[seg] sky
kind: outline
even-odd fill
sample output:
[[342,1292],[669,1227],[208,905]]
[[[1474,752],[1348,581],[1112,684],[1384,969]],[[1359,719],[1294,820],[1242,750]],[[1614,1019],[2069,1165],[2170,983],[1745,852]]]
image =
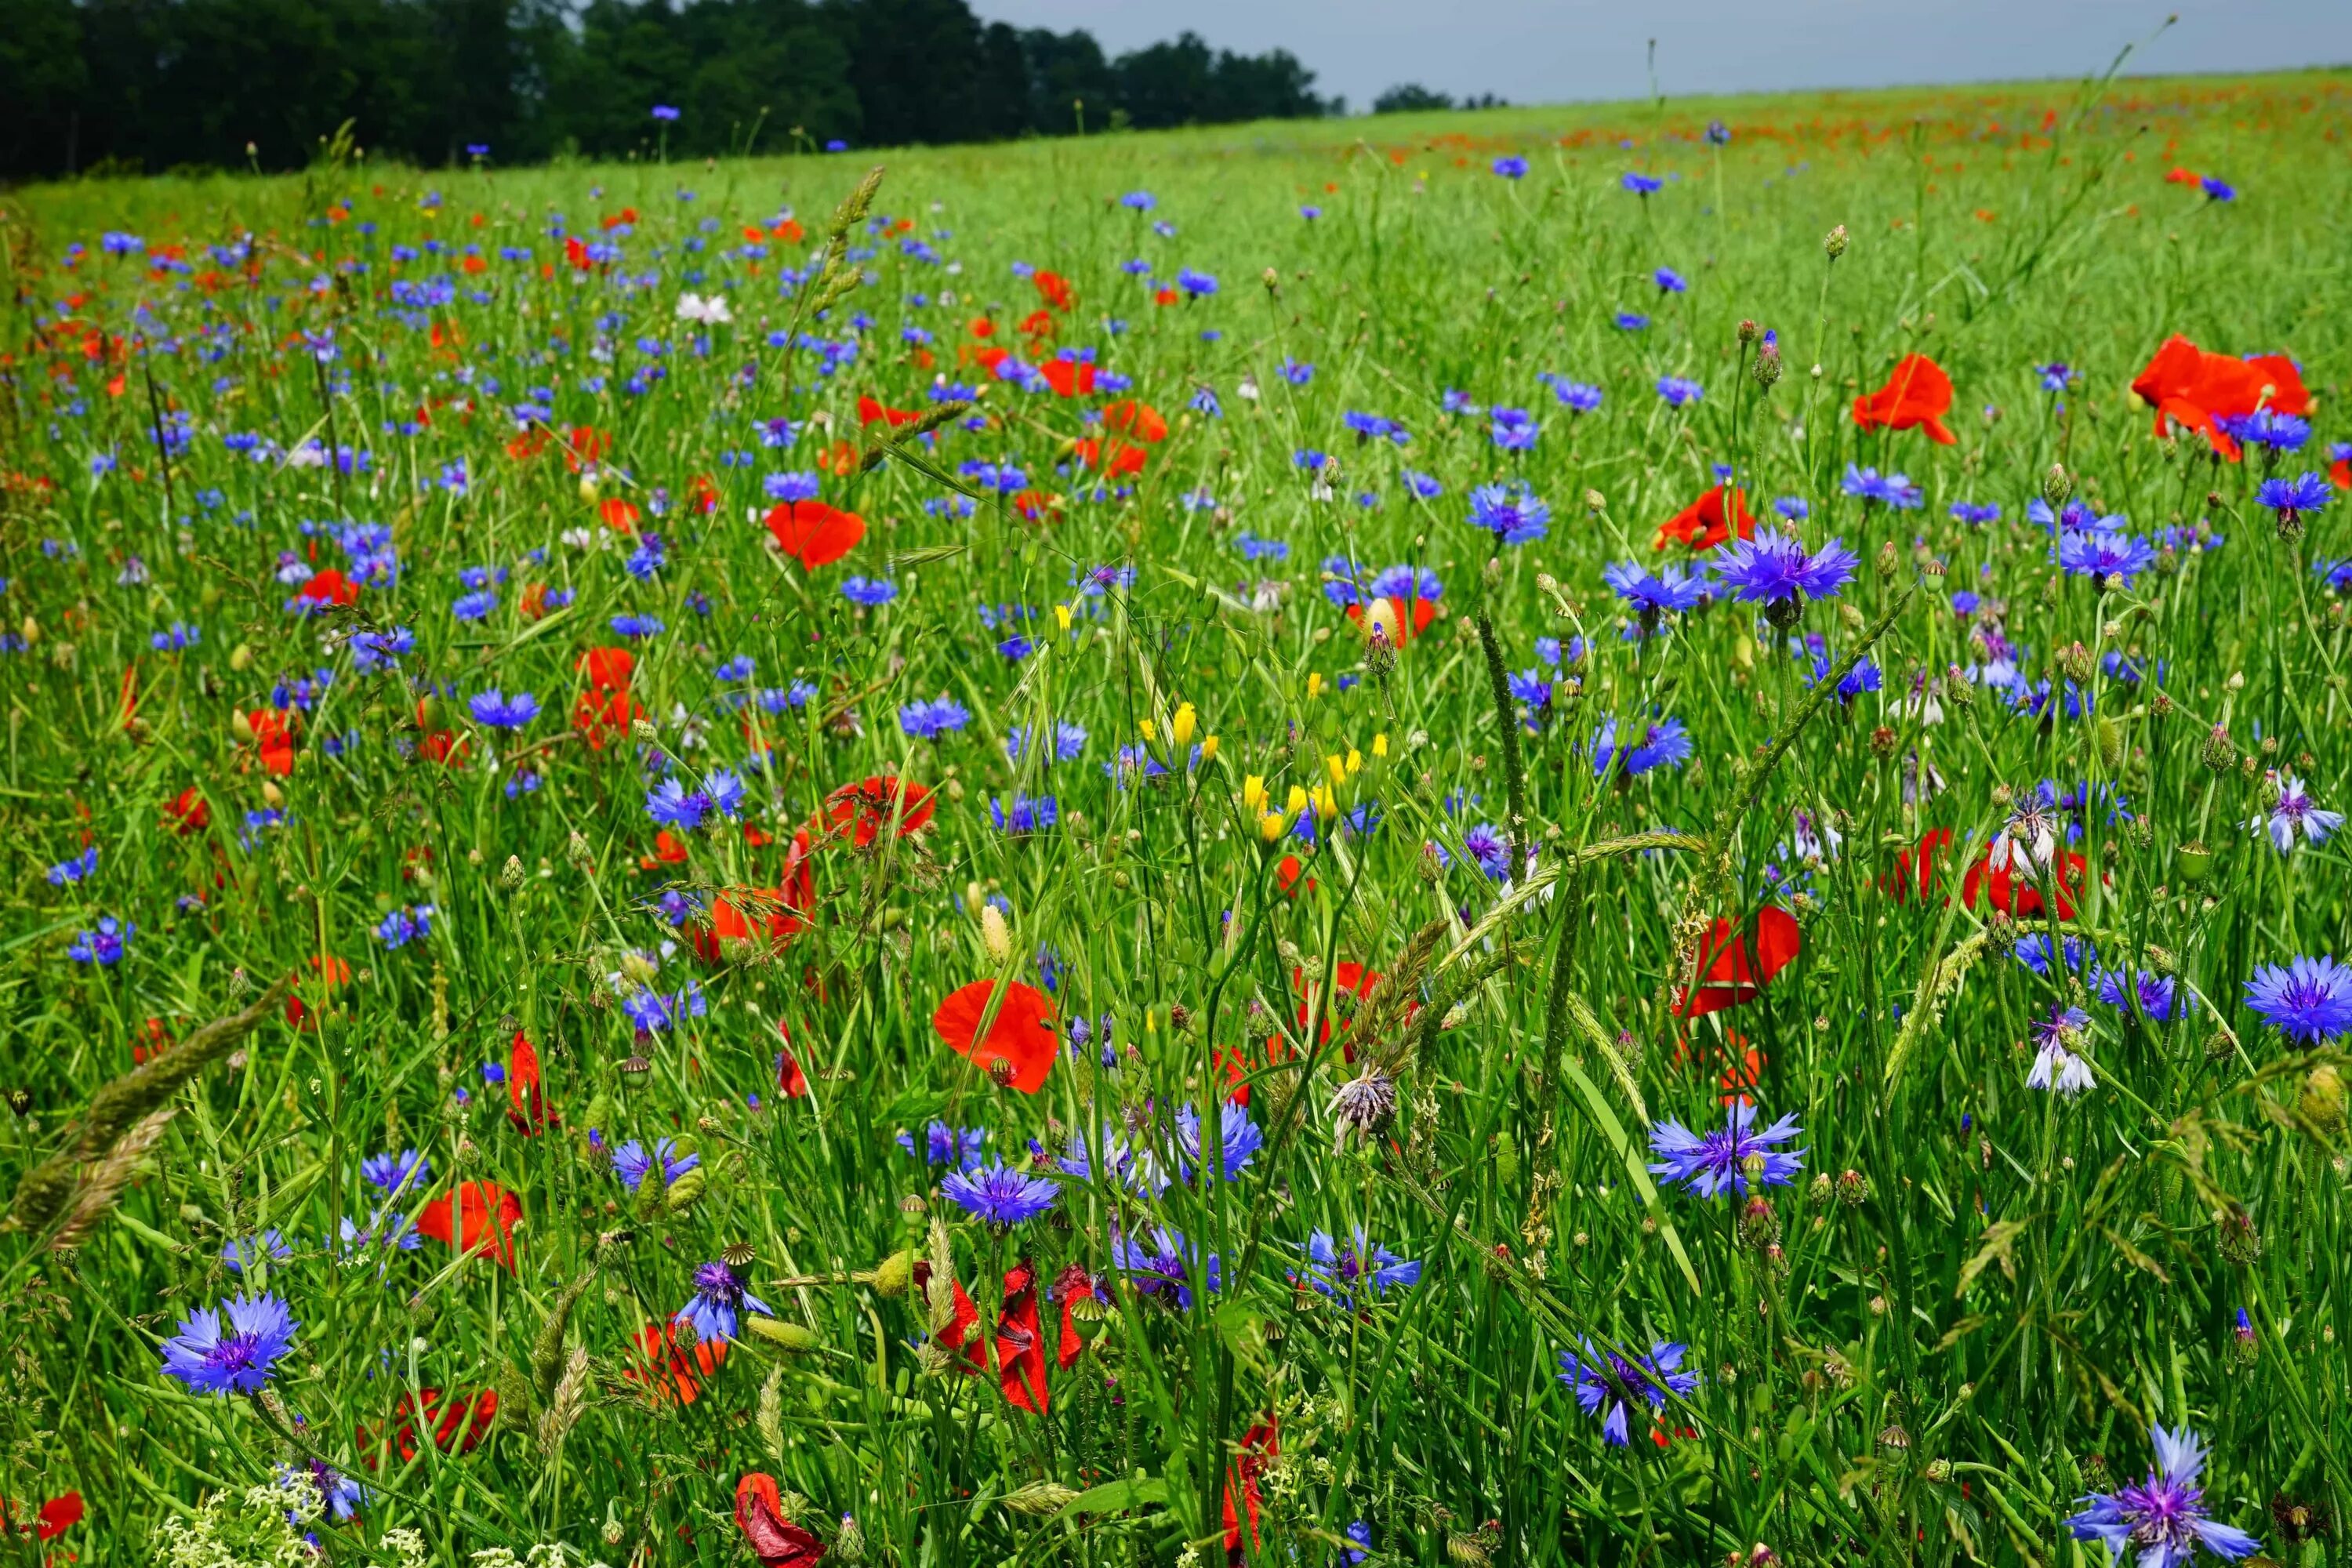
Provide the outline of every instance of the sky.
[[[2145,40],[2165,18],[2164,0],[1676,0],[1671,5],[1584,0],[1189,0],[1181,8],[1150,0],[973,0],[983,18],[1065,30],[1085,26],[1114,55],[1192,29],[1214,47],[1248,54],[1286,47],[1317,74],[1317,91],[1340,94],[1360,112],[1387,86],[1409,80],[1458,97],[1492,92],[1517,105],[1646,97],[1645,47],[1656,37],[1659,84],[1668,95],[2067,77],[2102,71],[2122,46]],[[2221,72],[2352,64],[2352,0],[2191,0],[2173,26],[2130,61],[2132,73]]]

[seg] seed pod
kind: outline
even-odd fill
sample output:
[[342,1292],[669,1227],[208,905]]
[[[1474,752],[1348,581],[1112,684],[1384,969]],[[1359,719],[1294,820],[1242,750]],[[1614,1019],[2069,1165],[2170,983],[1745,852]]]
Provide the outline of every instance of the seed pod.
[[788,1353],[800,1354],[814,1350],[821,1342],[818,1335],[803,1326],[776,1318],[756,1314],[747,1314],[744,1320],[746,1330],[761,1340]]
[[698,1167],[683,1173],[667,1187],[665,1205],[670,1214],[683,1214],[703,1196],[707,1181],[703,1168]]

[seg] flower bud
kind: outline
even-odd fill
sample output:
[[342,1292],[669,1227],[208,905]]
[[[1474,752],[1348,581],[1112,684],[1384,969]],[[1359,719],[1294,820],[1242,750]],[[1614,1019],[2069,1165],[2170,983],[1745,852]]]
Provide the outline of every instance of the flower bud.
[[1213,733],[1203,738],[1201,742],[1200,760],[1204,763],[1214,760],[1219,747],[1219,737]]
[[874,1268],[852,1276],[856,1282],[866,1286],[885,1299],[896,1299],[906,1294],[910,1285],[916,1256],[914,1249],[908,1248],[893,1253],[880,1261]]
[[1892,579],[1899,570],[1900,563],[1899,553],[1893,541],[1889,540],[1883,543],[1876,558],[1876,567],[1878,574],[1882,579]]
[[2338,1069],[2332,1064],[2323,1062],[2311,1069],[2305,1079],[2298,1096],[2298,1109],[2306,1119],[2332,1137],[2343,1127],[2345,1120],[2343,1082]]
[[1768,390],[1781,378],[1784,367],[1780,353],[1776,344],[1767,343],[1759,352],[1752,371],[1754,378],[1759,386]]
[[2053,463],[2043,479],[2042,493],[2044,500],[2053,510],[2063,506],[2073,493],[2073,480],[2062,465]]
[[2237,762],[2236,750],[2224,725],[2217,723],[2211,729],[2201,749],[2200,759],[2208,769],[2216,773],[2227,773]]
[[2058,660],[2062,671],[2072,680],[2079,684],[2089,680],[2095,668],[2093,656],[2084,645],[2078,640],[2060,651]]
[[801,1325],[768,1316],[746,1313],[743,1319],[744,1326],[749,1332],[788,1353],[804,1353],[816,1348],[821,1342],[814,1331]]
[[1737,340],[1743,344],[1754,343],[1760,334],[1757,322],[1752,319],[1742,319],[1738,324],[1736,331]]
[[980,917],[983,944],[992,962],[1001,966],[1010,963],[1013,951],[1012,938],[1003,912],[993,903],[982,905]]
[[1827,258],[1832,262],[1845,253],[1850,242],[1846,226],[1841,224],[1832,227],[1824,237],[1823,247]]
[[704,1169],[698,1167],[682,1173],[668,1186],[666,1196],[666,1206],[670,1214],[681,1214],[691,1208],[703,1195],[707,1184]]
[[518,855],[510,855],[502,868],[499,879],[500,886],[509,893],[521,889],[527,874]]
[[1189,702],[1183,702],[1178,707],[1171,721],[1170,731],[1172,746],[1180,750],[1190,747],[1197,729],[1197,715],[1194,706]]

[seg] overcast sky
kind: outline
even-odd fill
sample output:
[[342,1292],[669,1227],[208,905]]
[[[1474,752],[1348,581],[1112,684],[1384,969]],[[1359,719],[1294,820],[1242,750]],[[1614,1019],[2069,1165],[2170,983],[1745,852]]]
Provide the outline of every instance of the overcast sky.
[[[1063,29],[1087,27],[1113,54],[1192,29],[1215,47],[1247,53],[1287,47],[1317,73],[1318,91],[1343,94],[1357,111],[1388,85],[1408,80],[1458,96],[1492,91],[1517,105],[1644,97],[1646,39],[1657,37],[1660,83],[1668,95],[2082,75],[2104,68],[2121,46],[2145,38],[2165,15],[2165,0],[1190,0],[1180,7],[1149,0],[973,0],[983,17]],[[2352,0],[2188,0],[2176,25],[2126,68],[2144,72],[2231,71],[2352,63]]]

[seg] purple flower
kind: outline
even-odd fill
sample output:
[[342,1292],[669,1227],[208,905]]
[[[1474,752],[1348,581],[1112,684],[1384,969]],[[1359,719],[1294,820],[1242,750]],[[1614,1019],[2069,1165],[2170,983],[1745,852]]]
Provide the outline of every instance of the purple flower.
[[1703,388],[1699,383],[1685,377],[1666,376],[1659,379],[1656,384],[1657,393],[1672,407],[1679,409],[1700,401],[1703,397]]
[[256,1263],[266,1257],[272,1264],[290,1261],[294,1254],[278,1229],[271,1226],[258,1234],[230,1241],[222,1250],[222,1258],[231,1271],[243,1276]]
[[961,730],[971,720],[969,709],[949,698],[942,697],[932,700],[909,703],[901,708],[899,717],[902,731],[912,738],[935,741],[944,734]]
[[2032,1027],[2038,1048],[2026,1085],[2071,1096],[2095,1087],[2090,1066],[2070,1047],[2078,1043],[2090,1020],[2083,1009],[2053,1005],[2047,1016],[2035,1022]]
[[2200,1546],[2224,1559],[2241,1559],[2257,1551],[2259,1541],[2243,1531],[2209,1519],[2202,1490],[2197,1484],[2206,1455],[2195,1434],[2184,1426],[2175,1433],[2158,1426],[2151,1430],[2158,1460],[2142,1483],[2082,1498],[2088,1506],[2066,1521],[2076,1541],[2102,1541],[2109,1550],[2111,1563],[2119,1563],[2127,1548],[2137,1548],[2137,1568],[2184,1568]]
[[2127,585],[2133,577],[2153,565],[2158,553],[2147,540],[2117,531],[2086,530],[2064,533],[2058,547],[2058,560],[2063,569],[2071,574],[2089,576],[2101,581],[2111,577],[2119,578]]
[[1522,480],[1476,487],[1470,495],[1470,521],[1495,533],[1499,545],[1519,545],[1546,537],[1549,514],[1549,506]]
[[[930,1165],[954,1165],[966,1172],[977,1169],[988,1131],[981,1128],[956,1129],[936,1119],[928,1123],[923,1135],[924,1142],[919,1156]],[[919,1153],[913,1134],[901,1131],[895,1141],[910,1154]]]
[[1763,604],[1768,620],[1780,626],[1791,626],[1801,613],[1805,600],[1837,596],[1858,565],[1858,557],[1834,537],[1810,556],[1800,541],[1790,534],[1766,532],[1752,540],[1735,540],[1717,571],[1723,583],[1735,590],[1738,601]]
[[1562,380],[1552,383],[1555,397],[1576,416],[1592,412],[1601,407],[1604,398],[1601,387],[1587,384]]
[[1620,184],[1623,190],[1645,197],[1662,188],[1662,181],[1653,176],[1633,171],[1628,171],[1621,176]]
[[1651,573],[1634,562],[1622,562],[1603,567],[1602,580],[1639,614],[1643,626],[1654,628],[1664,614],[1689,611],[1706,599],[1706,585],[1703,578],[1688,574],[1681,568],[1670,564],[1658,573]]
[[658,1165],[665,1189],[700,1163],[698,1153],[676,1154],[674,1140],[664,1138],[656,1140],[650,1154],[637,1140],[626,1141],[612,1150],[609,1156],[614,1174],[633,1192],[640,1189],[646,1175]]
[[1055,826],[1058,818],[1057,802],[1054,796],[1032,797],[1015,791],[1008,802],[1002,797],[991,796],[990,806],[992,818],[999,830],[1012,837],[1026,837]]
[[1882,476],[1876,469],[1849,464],[1842,483],[1844,493],[1867,503],[1876,503],[1900,510],[1914,509],[1923,504],[1925,492],[1899,472]]
[[275,1361],[289,1350],[299,1326],[284,1302],[267,1293],[257,1298],[238,1297],[191,1313],[179,1323],[179,1334],[163,1343],[162,1369],[166,1375],[179,1377],[191,1391],[214,1394],[257,1392],[267,1382]]
[[[2228,203],[2235,201],[2237,194],[2233,186],[2217,176],[2206,176],[2200,182],[2200,187],[2207,196],[2216,203]],[[2160,1564],[2148,1563],[2143,1558],[2147,1568],[2160,1568]]]
[[2296,955],[2286,966],[2263,965],[2245,984],[2247,1005],[2289,1037],[2309,1044],[2320,1044],[2352,1029],[2352,969],[2325,955],[2315,958]]
[[1423,1264],[1402,1258],[1381,1246],[1370,1242],[1363,1227],[1355,1229],[1352,1245],[1341,1249],[1329,1233],[1319,1230],[1311,1232],[1307,1250],[1310,1264],[1306,1276],[1314,1289],[1351,1309],[1360,1305],[1363,1296],[1379,1297],[1391,1289],[1408,1289],[1419,1283]]
[[2164,1021],[2187,1016],[2189,990],[2171,977],[2143,971],[2125,972],[2099,969],[2093,978],[2101,999],[2128,1017],[2136,1007],[2151,1021]]
[[2258,486],[2255,496],[2256,502],[2275,511],[2281,523],[2290,523],[2302,514],[2320,510],[2332,498],[2332,487],[2323,475],[2305,471],[2294,479],[2269,478]]
[[1802,1165],[1803,1150],[1785,1152],[1771,1147],[1803,1134],[1794,1116],[1786,1117],[1760,1131],[1751,1131],[1756,1107],[1743,1100],[1730,1107],[1724,1129],[1697,1135],[1673,1120],[1653,1129],[1651,1150],[1663,1159],[1649,1166],[1650,1171],[1672,1183],[1682,1183],[1702,1197],[1713,1198],[1730,1187],[1744,1195],[1750,1188],[1746,1162],[1757,1160],[1761,1184],[1788,1184]]
[[861,576],[852,576],[844,579],[839,587],[844,596],[861,605],[874,607],[889,603],[897,597],[898,590],[895,582],[887,579],[870,579]]
[[673,1322],[690,1322],[699,1342],[733,1341],[739,1325],[739,1311],[747,1310],[765,1316],[774,1315],[765,1303],[748,1293],[744,1283],[724,1261],[711,1261],[699,1266],[694,1273],[695,1296],[673,1316]]
[[1482,823],[1466,830],[1464,837],[1464,849],[1490,879],[1500,882],[1510,875],[1510,856],[1508,845],[1503,834],[1494,825]]
[[1178,1309],[1189,1310],[1194,1300],[1192,1280],[1196,1263],[1205,1289],[1213,1293],[1221,1289],[1221,1259],[1213,1252],[1202,1258],[1198,1247],[1173,1228],[1157,1227],[1140,1240],[1115,1234],[1112,1247],[1114,1266],[1129,1276],[1134,1288],[1142,1294],[1172,1300]]
[[[1227,1183],[1236,1182],[1264,1142],[1264,1133],[1241,1105],[1227,1100],[1218,1108],[1223,1177]],[[1173,1165],[1180,1179],[1191,1181],[1202,1157],[1202,1117],[1195,1107],[1188,1103],[1177,1111]]]
[[1645,1404],[1654,1415],[1665,1411],[1667,1390],[1685,1399],[1696,1391],[1699,1374],[1679,1370],[1687,1347],[1673,1342],[1654,1342],[1650,1354],[1629,1361],[1612,1352],[1597,1351],[1588,1340],[1580,1341],[1582,1354],[1564,1350],[1559,1355],[1559,1380],[1571,1387],[1580,1406],[1588,1415],[1598,1415],[1607,1406],[1601,1431],[1609,1445],[1622,1447],[1629,1443],[1628,1408]]
[[1685,292],[1687,289],[1687,283],[1682,275],[1670,268],[1661,267],[1654,272],[1654,281],[1662,294]]
[[940,1184],[943,1194],[974,1217],[992,1226],[1004,1228],[1034,1219],[1055,1207],[1059,1190],[1053,1181],[1030,1175],[1015,1167],[1000,1163],[969,1173],[960,1171],[949,1174]]
[[101,916],[97,922],[95,930],[83,930],[68,950],[68,956],[79,963],[111,967],[119,963],[124,955],[127,942],[135,932],[135,925],[119,921],[113,916]]
[[363,1179],[387,1195],[394,1195],[423,1185],[431,1176],[430,1160],[414,1149],[404,1149],[396,1155],[387,1152],[369,1156],[362,1162],[361,1172]]
[[1669,717],[1644,728],[1641,741],[1620,751],[1616,721],[1612,716],[1596,731],[1593,741],[1593,766],[1596,778],[1605,778],[1613,764],[1622,761],[1628,777],[1635,777],[1662,766],[1679,766],[1692,755],[1693,745],[1681,721]]
[[[2322,844],[2345,820],[2342,813],[2319,808],[2311,799],[2302,780],[2291,775],[2273,775],[2281,792],[2270,809],[2268,834],[2278,850],[2284,854],[2293,847],[2298,829],[2309,844]],[[2259,816],[2245,826],[2258,830],[2263,824]]]
[[1507,155],[1496,158],[1491,165],[1492,171],[1496,175],[1515,180],[1525,177],[1528,171],[1528,162],[1523,156]]
[[539,703],[535,694],[521,691],[509,700],[496,688],[471,696],[468,704],[474,721],[488,728],[505,730],[520,729],[533,721],[539,711]]
[[680,118],[680,112],[677,108],[667,105],[656,104],[652,107],[651,116],[655,121],[666,123],[675,121]]
[[666,779],[647,792],[645,804],[648,815],[656,823],[689,832],[697,828],[712,807],[711,797],[700,791],[688,792],[676,777]]

